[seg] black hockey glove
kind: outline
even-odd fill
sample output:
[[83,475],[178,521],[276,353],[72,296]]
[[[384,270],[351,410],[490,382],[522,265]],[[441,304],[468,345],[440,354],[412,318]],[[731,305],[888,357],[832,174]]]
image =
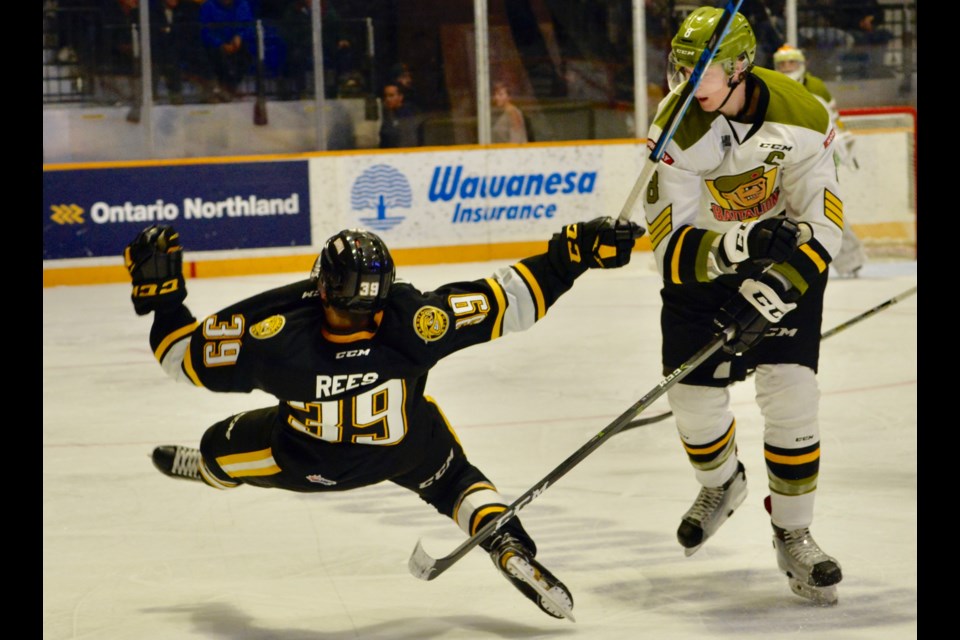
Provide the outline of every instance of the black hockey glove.
[[763,267],[788,260],[800,245],[802,236],[800,225],[793,220],[784,216],[776,216],[771,218],[741,224],[723,234],[718,249],[719,258],[726,270],[732,270],[738,264],[748,260],[757,266]]
[[[722,307],[713,323],[717,335],[730,334],[723,347],[724,351],[731,354],[742,353],[758,344],[765,336],[769,325],[777,323],[790,311],[796,308],[795,300],[799,299],[799,292],[782,281],[778,276],[768,272],[756,279],[749,278],[743,281],[737,294]],[[732,329],[733,333],[729,333],[728,329]]]
[[183,302],[187,294],[182,271],[182,248],[179,242],[179,235],[172,227],[153,225],[143,230],[124,250],[124,261],[133,283],[131,298],[137,315],[145,315],[153,311],[175,307]]
[[619,268],[629,263],[636,240],[644,235],[645,229],[631,221],[621,222],[609,217],[599,217],[587,222],[575,223],[564,227],[562,234],[566,240],[569,263],[575,268]]

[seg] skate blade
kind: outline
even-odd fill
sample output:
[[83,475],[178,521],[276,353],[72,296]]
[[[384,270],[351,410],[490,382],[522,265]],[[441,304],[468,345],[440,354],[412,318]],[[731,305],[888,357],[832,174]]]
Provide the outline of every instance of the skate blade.
[[835,606],[838,602],[838,595],[836,585],[824,587],[815,587],[792,578],[788,579],[792,591],[796,594],[811,601],[820,606]]
[[568,619],[572,622],[576,622],[571,606],[564,600],[558,599],[551,589],[547,589],[541,580],[537,579],[535,569],[527,563],[514,556],[507,560],[507,569],[514,576],[534,589],[540,598],[540,605],[549,613],[557,617]]
[[[744,502],[748,492],[745,490],[730,507],[725,517],[720,520],[714,529],[714,533],[729,519],[740,505]],[[685,557],[689,557],[699,550],[712,535],[704,538],[700,544],[693,547],[684,548],[684,553]]]

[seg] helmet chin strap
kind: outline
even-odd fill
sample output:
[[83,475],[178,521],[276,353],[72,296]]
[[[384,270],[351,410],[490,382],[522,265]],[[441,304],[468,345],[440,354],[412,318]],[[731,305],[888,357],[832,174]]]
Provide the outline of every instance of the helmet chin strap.
[[741,79],[736,81],[730,80],[727,84],[729,88],[728,94],[720,105],[717,109],[717,111],[721,110],[730,98],[736,89],[743,81],[743,78],[741,74]]
[[[735,74],[728,79],[727,84],[729,88],[728,94],[717,109],[719,111],[724,107],[738,86],[744,82],[747,73],[748,67],[735,72]],[[738,64],[735,66],[739,67],[742,65]]]

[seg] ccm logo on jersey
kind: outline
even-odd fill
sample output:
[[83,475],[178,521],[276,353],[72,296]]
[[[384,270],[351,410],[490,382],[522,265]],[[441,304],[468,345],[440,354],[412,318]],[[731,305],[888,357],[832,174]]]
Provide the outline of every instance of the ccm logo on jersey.
[[762,143],[758,146],[761,148],[767,148],[776,150],[787,151],[792,151],[792,146],[776,143]]
[[342,374],[332,376],[324,375],[318,375],[316,379],[316,397],[321,398],[341,394],[359,387],[372,384],[377,381],[379,377],[376,372],[370,372],[366,373]]
[[351,358],[352,357],[366,356],[370,354],[370,349],[369,348],[365,349],[357,349],[339,352],[335,353],[335,359]]

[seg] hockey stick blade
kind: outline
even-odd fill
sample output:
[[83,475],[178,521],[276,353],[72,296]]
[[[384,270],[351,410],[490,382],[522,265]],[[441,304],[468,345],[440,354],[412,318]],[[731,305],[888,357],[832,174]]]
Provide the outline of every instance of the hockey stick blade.
[[828,338],[881,311],[917,293],[917,285],[914,286],[881,303],[827,331],[822,334],[821,340]]
[[[822,341],[842,331],[901,301],[906,298],[916,294],[918,286],[914,286],[852,318],[824,332],[821,337]],[[662,421],[672,416],[672,410],[655,416],[633,420],[625,425],[620,432]]]
[[584,459],[612,436],[619,432],[633,419],[719,349],[728,340],[733,337],[734,327],[729,327],[672,372],[639,400],[517,499],[497,519],[492,520],[450,553],[440,558],[435,558],[428,554],[419,539],[408,562],[408,568],[414,576],[424,580],[432,580],[443,573],[475,547],[490,537],[506,523]]
[[673,411],[667,411],[667,412],[653,416],[635,419],[627,423],[621,430],[621,432],[631,429],[656,423],[665,420],[673,415]]
[[[631,219],[632,212],[641,192],[645,189],[665,152],[665,148],[676,132],[680,122],[694,99],[694,94],[721,41],[728,31],[741,5],[744,0],[727,0],[721,16],[689,78],[681,87],[674,106],[667,119],[655,144],[651,145],[651,151],[619,214],[618,220],[626,222]],[[648,139],[648,146],[652,143]]]

